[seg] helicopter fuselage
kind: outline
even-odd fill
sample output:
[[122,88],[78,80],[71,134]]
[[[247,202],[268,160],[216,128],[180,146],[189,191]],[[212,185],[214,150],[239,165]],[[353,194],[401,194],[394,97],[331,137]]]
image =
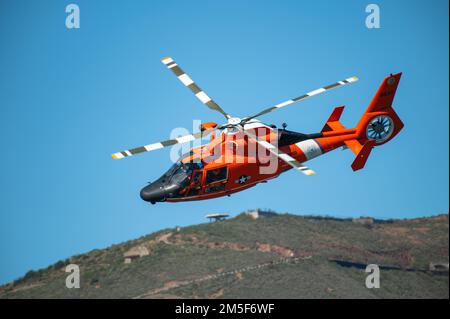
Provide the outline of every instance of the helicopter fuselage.
[[[201,200],[230,195],[244,190],[277,177],[282,173],[293,168],[284,161],[271,155],[266,149],[259,147],[257,143],[249,139],[238,131],[234,132],[225,130],[218,137],[214,136],[209,143],[199,147],[193,148],[175,163],[172,168],[157,180],[142,189],[140,194],[142,199],[151,203],[162,202],[175,202]],[[304,134],[285,130],[278,130],[256,121],[245,125],[245,131],[253,130],[260,137],[273,144],[277,144],[280,150],[302,163],[321,155],[330,150],[344,145],[344,140],[348,139],[349,135],[335,139],[332,145],[325,143],[326,149],[320,142],[324,135],[323,133],[311,134]],[[349,130],[349,134],[354,134],[354,130]]]
[[354,76],[320,88],[262,110],[256,114],[242,118],[234,117],[225,111],[188,76],[171,57],[161,59],[167,68],[208,108],[219,113],[225,117],[227,122],[221,125],[211,122],[200,125],[200,132],[137,147],[112,154],[113,159],[120,159],[200,139],[212,134],[209,144],[192,148],[186,153],[161,177],[143,188],[140,193],[142,199],[153,204],[157,202],[175,202],[201,200],[230,195],[268,181],[293,168],[306,175],[316,174],[303,163],[332,150],[342,147],[350,149],[356,156],[351,166],[354,172],[363,168],[373,148],[385,144],[397,135],[404,125],[392,107],[393,101],[402,73],[391,74],[383,80],[367,108],[354,128],[346,128],[339,120],[345,106],[336,107],[319,133],[313,134],[304,134],[286,130],[284,124],[282,130],[278,130],[272,125],[266,125],[255,118],[338,87],[354,82],[359,79]]

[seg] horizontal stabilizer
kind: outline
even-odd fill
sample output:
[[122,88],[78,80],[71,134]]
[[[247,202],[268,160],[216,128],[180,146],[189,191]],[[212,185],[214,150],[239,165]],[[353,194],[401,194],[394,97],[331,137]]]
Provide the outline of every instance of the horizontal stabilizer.
[[354,171],[360,170],[364,167],[367,160],[369,156],[371,151],[375,144],[375,140],[368,140],[364,145],[357,155],[351,166]]
[[354,140],[350,140],[344,141],[345,145],[352,150],[355,155],[358,155],[363,147],[356,139],[352,139]]

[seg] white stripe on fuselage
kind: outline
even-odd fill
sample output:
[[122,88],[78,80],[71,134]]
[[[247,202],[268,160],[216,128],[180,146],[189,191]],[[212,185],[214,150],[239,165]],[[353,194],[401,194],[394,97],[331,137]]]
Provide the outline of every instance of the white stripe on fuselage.
[[294,145],[298,146],[305,155],[307,160],[309,160],[321,155],[322,151],[320,147],[316,141],[312,139],[308,139],[297,143]]

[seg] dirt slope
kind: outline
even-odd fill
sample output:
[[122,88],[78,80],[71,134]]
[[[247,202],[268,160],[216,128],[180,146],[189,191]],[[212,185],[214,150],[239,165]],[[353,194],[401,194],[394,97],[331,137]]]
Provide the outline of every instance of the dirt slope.
[[[448,215],[409,220],[384,221],[339,219],[319,217],[303,217],[294,215],[261,214],[257,220],[243,214],[229,220],[176,229],[168,229],[117,245],[76,256],[35,272],[30,272],[24,277],[0,288],[0,298],[449,298],[448,272],[438,267],[448,263],[449,226]],[[367,289],[365,285],[365,268],[367,264],[378,264],[381,269],[381,289]],[[70,263],[79,265],[81,274],[81,289],[67,289],[65,285],[65,266]],[[430,263],[437,263],[437,271],[430,271]],[[126,252],[129,260],[123,258]]]

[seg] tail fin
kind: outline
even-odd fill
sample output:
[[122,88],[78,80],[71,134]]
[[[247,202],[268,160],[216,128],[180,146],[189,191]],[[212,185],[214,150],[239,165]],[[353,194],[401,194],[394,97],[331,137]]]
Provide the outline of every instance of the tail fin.
[[353,170],[357,170],[363,168],[372,148],[386,143],[396,136],[404,126],[404,124],[394,110],[392,105],[396,92],[402,73],[392,74],[384,79],[359,122],[356,128],[358,137],[357,141],[362,147],[359,151],[355,160],[352,165]]
[[365,113],[376,112],[386,110],[392,107],[392,103],[394,99],[395,95],[402,73],[398,73],[393,75],[392,74],[384,79],[374,96],[367,109]]
[[[384,79],[366,110],[354,130],[356,130],[356,138],[344,141],[345,145],[352,150],[356,157],[352,165],[353,170],[355,171],[363,168],[368,158],[373,147],[381,145],[389,141],[400,132],[404,125],[394,110],[392,105],[395,95],[402,73],[399,73],[389,76]],[[346,129],[339,120],[344,108],[344,106],[336,107],[321,132],[340,131],[345,132]]]
[[399,133],[404,126],[404,124],[393,109],[392,105],[396,92],[402,73],[397,73],[389,76],[384,79],[357,125],[358,140],[362,145],[369,140],[375,140],[375,146],[379,146],[389,141]]

